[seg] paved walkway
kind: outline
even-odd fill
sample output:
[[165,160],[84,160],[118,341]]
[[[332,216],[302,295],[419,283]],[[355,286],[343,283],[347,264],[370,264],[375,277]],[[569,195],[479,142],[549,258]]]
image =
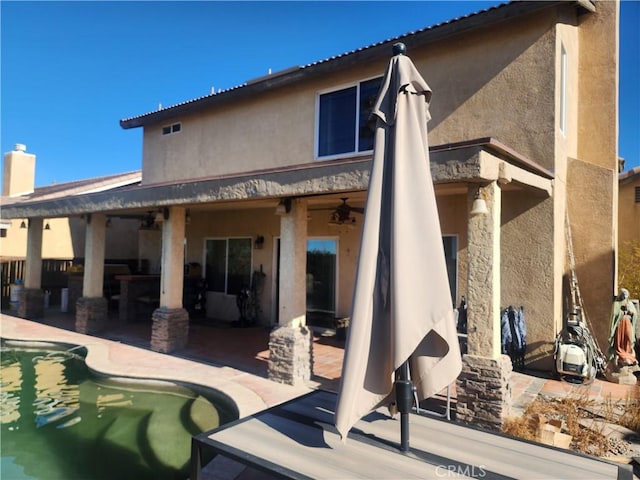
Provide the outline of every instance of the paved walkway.
[[[66,318],[59,316],[48,317],[39,322],[30,321],[3,314],[0,318],[0,336],[4,339],[35,341],[52,341],[86,346],[89,351],[85,361],[91,369],[109,375],[136,378],[149,378],[185,382],[215,389],[227,395],[236,403],[241,417],[252,414],[310,391],[312,386],[295,387],[268,381],[265,375],[256,374],[264,362],[258,357],[251,358],[244,370],[222,362],[215,362],[214,357],[222,360],[221,352],[213,345],[209,348],[217,353],[204,361],[197,361],[191,350],[198,351],[197,347],[202,348],[201,336],[193,332],[194,345],[179,355],[168,355],[151,351],[140,337],[146,330],[150,339],[150,327],[134,324],[131,328],[115,330],[109,333],[108,338],[84,335],[71,331],[73,323],[71,315]],[[231,358],[238,355],[238,345],[243,342],[240,337],[226,345],[234,349],[229,352]]]
[[[52,308],[37,322],[23,320],[5,313],[1,316],[0,337],[39,340],[53,340],[91,346],[87,361],[91,367],[104,373],[137,377],[150,377],[186,381],[217,389],[229,395],[237,404],[243,416],[280,403],[316,388],[338,391],[345,343],[332,336],[314,335],[314,366],[312,380],[307,386],[293,387],[267,381],[269,329],[264,327],[244,328],[230,328],[227,324],[191,323],[188,347],[170,355],[150,351],[151,323],[144,321],[123,325],[114,321],[101,336],[86,336],[74,332],[75,315],[61,313]],[[590,385],[582,385],[553,380],[545,372],[513,372],[512,383],[514,414],[518,414],[540,393],[555,396],[585,397],[595,401],[640,398],[639,386],[620,385],[597,379]]]

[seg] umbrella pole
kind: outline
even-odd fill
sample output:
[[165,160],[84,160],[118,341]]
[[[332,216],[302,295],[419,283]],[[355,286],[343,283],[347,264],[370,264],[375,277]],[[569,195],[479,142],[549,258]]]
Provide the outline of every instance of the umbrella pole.
[[409,452],[409,415],[413,403],[412,386],[409,376],[409,365],[407,360],[395,371],[395,383],[396,403],[400,414],[401,428],[401,435],[400,450],[403,452]]

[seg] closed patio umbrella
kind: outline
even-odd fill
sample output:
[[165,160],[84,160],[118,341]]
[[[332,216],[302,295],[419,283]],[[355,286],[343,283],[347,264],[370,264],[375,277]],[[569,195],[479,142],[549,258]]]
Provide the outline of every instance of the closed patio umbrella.
[[453,382],[461,370],[461,361],[434,189],[430,171],[427,128],[431,90],[408,57],[404,56],[404,45],[396,44],[372,113],[376,121],[373,161],[367,200],[350,323],[335,418],[336,427],[344,440],[351,428],[360,418],[379,406],[397,401],[393,375],[398,370],[396,389],[402,391],[398,403],[402,424],[402,450],[408,450],[408,413],[411,408],[412,391],[406,375],[410,368],[410,376],[420,399],[430,397]]

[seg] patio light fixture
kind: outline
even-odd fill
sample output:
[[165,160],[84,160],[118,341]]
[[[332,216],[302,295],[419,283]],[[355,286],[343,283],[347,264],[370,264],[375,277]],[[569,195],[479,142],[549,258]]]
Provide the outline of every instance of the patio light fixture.
[[485,215],[489,213],[487,207],[486,202],[480,193],[478,192],[473,202],[472,207],[470,213],[471,216]]
[[165,207],[157,212],[155,215],[154,220],[157,223],[161,223],[169,219],[169,209]]
[[276,208],[275,214],[278,215],[284,215],[290,213],[291,209],[291,198],[286,198],[282,200],[281,199]]

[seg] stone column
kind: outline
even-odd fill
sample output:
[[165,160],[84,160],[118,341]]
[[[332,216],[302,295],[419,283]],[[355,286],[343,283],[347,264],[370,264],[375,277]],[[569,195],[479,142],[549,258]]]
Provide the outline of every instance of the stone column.
[[75,328],[77,332],[87,334],[99,332],[106,326],[107,318],[107,301],[103,296],[105,250],[106,218],[104,214],[94,213],[87,216],[85,240],[85,258],[82,296],[77,301],[75,306],[76,314]]
[[28,221],[27,246],[25,268],[24,289],[18,294],[18,316],[22,318],[33,319],[44,317],[44,293],[41,288],[42,268],[43,218],[30,218]]
[[500,324],[500,292],[501,286],[500,267],[501,192],[497,183],[493,182],[485,187],[470,188],[468,199],[469,207],[478,195],[487,202],[488,214],[469,215],[468,226],[468,306],[467,312],[468,352],[463,358],[463,369],[457,381],[457,420],[499,430],[509,414],[511,405],[511,393],[510,382],[512,369],[510,359],[501,355]]
[[269,365],[268,376],[270,380],[292,385],[302,384],[311,378],[313,358],[313,334],[306,326],[306,261],[307,225],[307,205],[305,199],[294,199],[281,217],[280,227],[281,244],[280,248],[279,283],[279,301],[278,326],[270,333],[269,350]]
[[182,306],[184,274],[185,207],[171,207],[164,210],[164,220],[162,226],[162,245],[160,299],[160,307],[155,310],[152,315],[152,326],[151,349],[163,353],[170,353],[187,345],[189,330],[189,314]]

